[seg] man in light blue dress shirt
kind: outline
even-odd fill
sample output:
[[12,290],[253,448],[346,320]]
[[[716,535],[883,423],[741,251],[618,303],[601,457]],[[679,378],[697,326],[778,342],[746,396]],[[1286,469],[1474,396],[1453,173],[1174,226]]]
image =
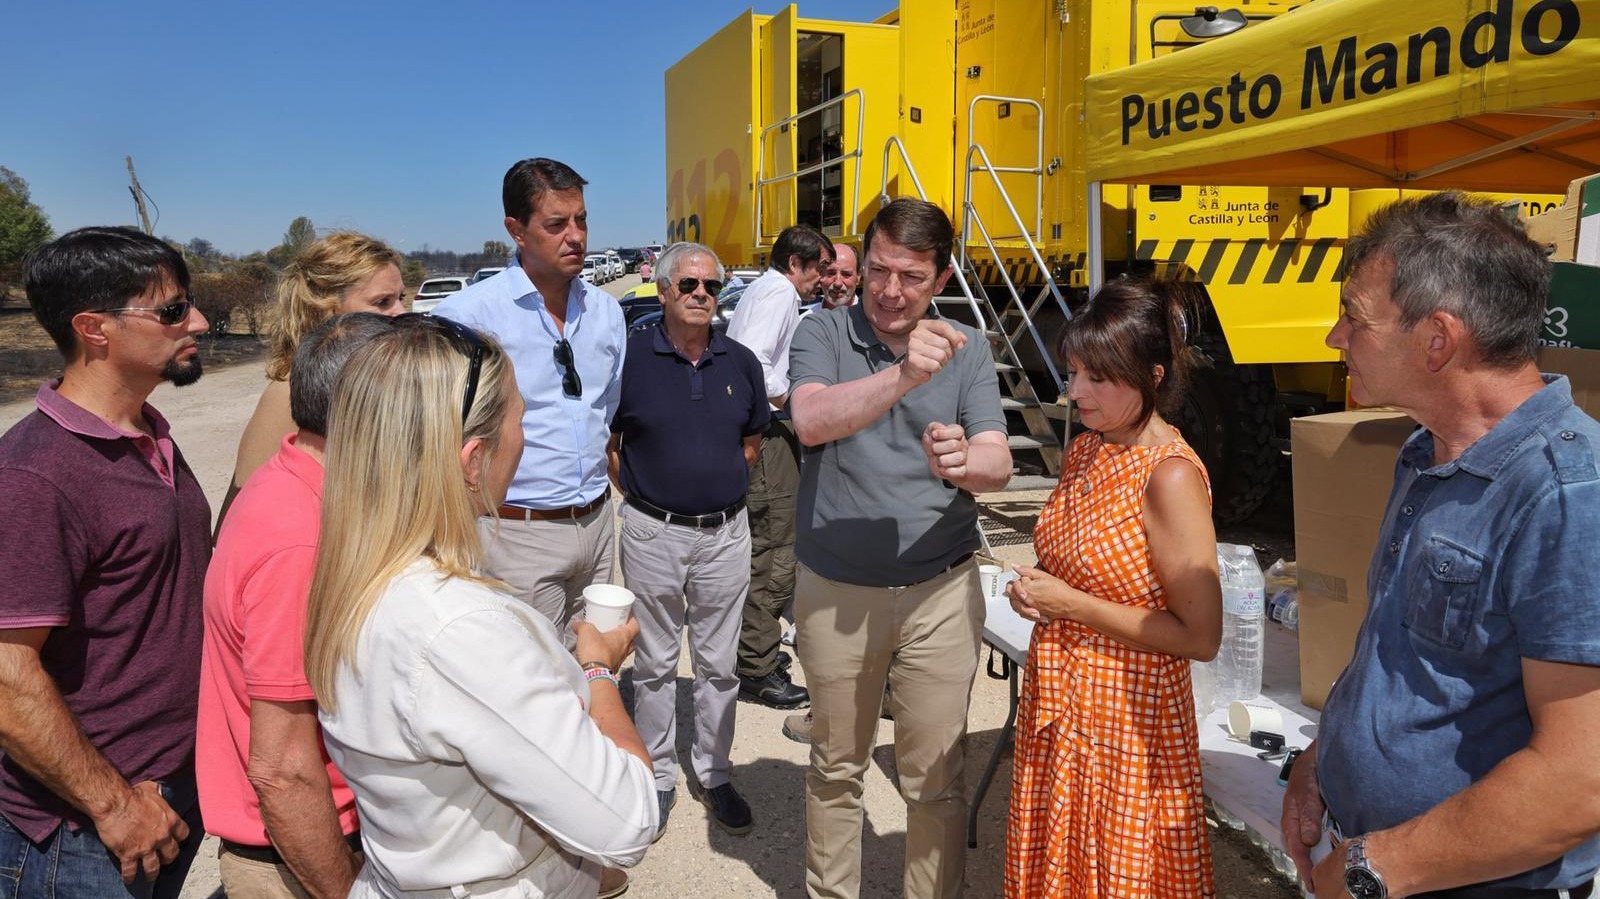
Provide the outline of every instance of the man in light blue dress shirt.
[[512,585],[519,595],[555,623],[572,647],[569,621],[580,608],[583,587],[610,579],[613,551],[613,515],[609,500],[606,448],[618,399],[627,331],[622,312],[613,296],[578,278],[587,252],[587,215],[583,193],[584,179],[569,166],[554,160],[533,157],[514,164],[503,179],[504,226],[517,247],[516,265],[460,291],[437,306],[433,313],[494,335],[510,356],[524,401],[524,455],[497,519],[480,519],[488,572]]

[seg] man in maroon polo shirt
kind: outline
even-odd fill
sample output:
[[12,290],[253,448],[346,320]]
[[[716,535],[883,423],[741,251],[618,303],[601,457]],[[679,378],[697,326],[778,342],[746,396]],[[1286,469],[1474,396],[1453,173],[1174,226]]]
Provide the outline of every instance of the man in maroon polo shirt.
[[186,386],[201,375],[196,339],[209,325],[190,301],[188,272],[181,256],[164,242],[129,229],[94,227],[71,232],[35,251],[25,264],[26,291],[33,312],[65,357],[63,378],[39,389],[36,410],[0,438],[0,626],[0,859],[18,880],[19,895],[61,897],[177,897],[202,835],[193,772],[203,581],[210,553],[210,508],[201,488],[171,438],[166,421],[144,401],[163,380]]

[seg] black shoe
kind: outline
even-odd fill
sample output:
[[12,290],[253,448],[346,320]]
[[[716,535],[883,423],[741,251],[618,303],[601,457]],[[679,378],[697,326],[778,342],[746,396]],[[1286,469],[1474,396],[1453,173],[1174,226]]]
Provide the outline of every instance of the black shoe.
[[714,822],[723,829],[731,834],[740,835],[749,832],[753,826],[753,818],[749,805],[729,782],[710,789],[701,788],[695,797],[707,807]]
[[791,667],[793,659],[789,654],[780,650],[777,654],[777,661],[775,670],[782,673],[787,674]]
[[764,677],[739,676],[739,699],[782,710],[791,710],[809,706],[809,694],[804,688],[794,684],[784,671],[775,670]]
[[659,817],[657,834],[652,838],[652,843],[659,840],[664,834],[670,812],[676,801],[676,789],[657,790]]

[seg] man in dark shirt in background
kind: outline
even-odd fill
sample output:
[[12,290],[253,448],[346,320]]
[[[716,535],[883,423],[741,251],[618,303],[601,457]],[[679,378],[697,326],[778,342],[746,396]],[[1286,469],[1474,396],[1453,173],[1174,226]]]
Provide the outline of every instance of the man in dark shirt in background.
[[687,622],[694,669],[694,735],[691,759],[699,798],[721,828],[740,835],[752,827],[751,809],[730,782],[730,756],[739,683],[736,667],[743,599],[750,583],[751,534],[745,502],[751,471],[770,419],[762,366],[752,351],[710,329],[723,279],[722,267],[709,247],[679,242],[663,253],[655,270],[664,317],[655,328],[633,335],[628,344],[609,453],[612,477],[624,494],[619,555],[625,581],[637,598],[634,612],[640,623],[634,663],[635,722],[653,760],[662,831],[676,796],[675,731],[676,679],[682,632]]

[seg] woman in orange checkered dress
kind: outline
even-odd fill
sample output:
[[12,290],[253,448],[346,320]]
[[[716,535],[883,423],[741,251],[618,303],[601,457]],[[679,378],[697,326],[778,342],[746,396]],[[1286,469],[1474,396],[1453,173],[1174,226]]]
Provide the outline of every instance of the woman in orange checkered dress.
[[1104,287],[1064,333],[1059,353],[1075,372],[1068,390],[1088,431],[1072,442],[1059,481],[1035,528],[1038,567],[1020,566],[1008,593],[1019,614],[1036,621],[1019,709],[1005,872],[1007,899],[1154,899],[1214,896],[1189,660],[1214,658],[1221,638],[1221,604],[1207,474],[1196,454],[1158,411],[1176,402],[1193,352],[1187,348],[1186,287],[1170,282],[1122,280]]

